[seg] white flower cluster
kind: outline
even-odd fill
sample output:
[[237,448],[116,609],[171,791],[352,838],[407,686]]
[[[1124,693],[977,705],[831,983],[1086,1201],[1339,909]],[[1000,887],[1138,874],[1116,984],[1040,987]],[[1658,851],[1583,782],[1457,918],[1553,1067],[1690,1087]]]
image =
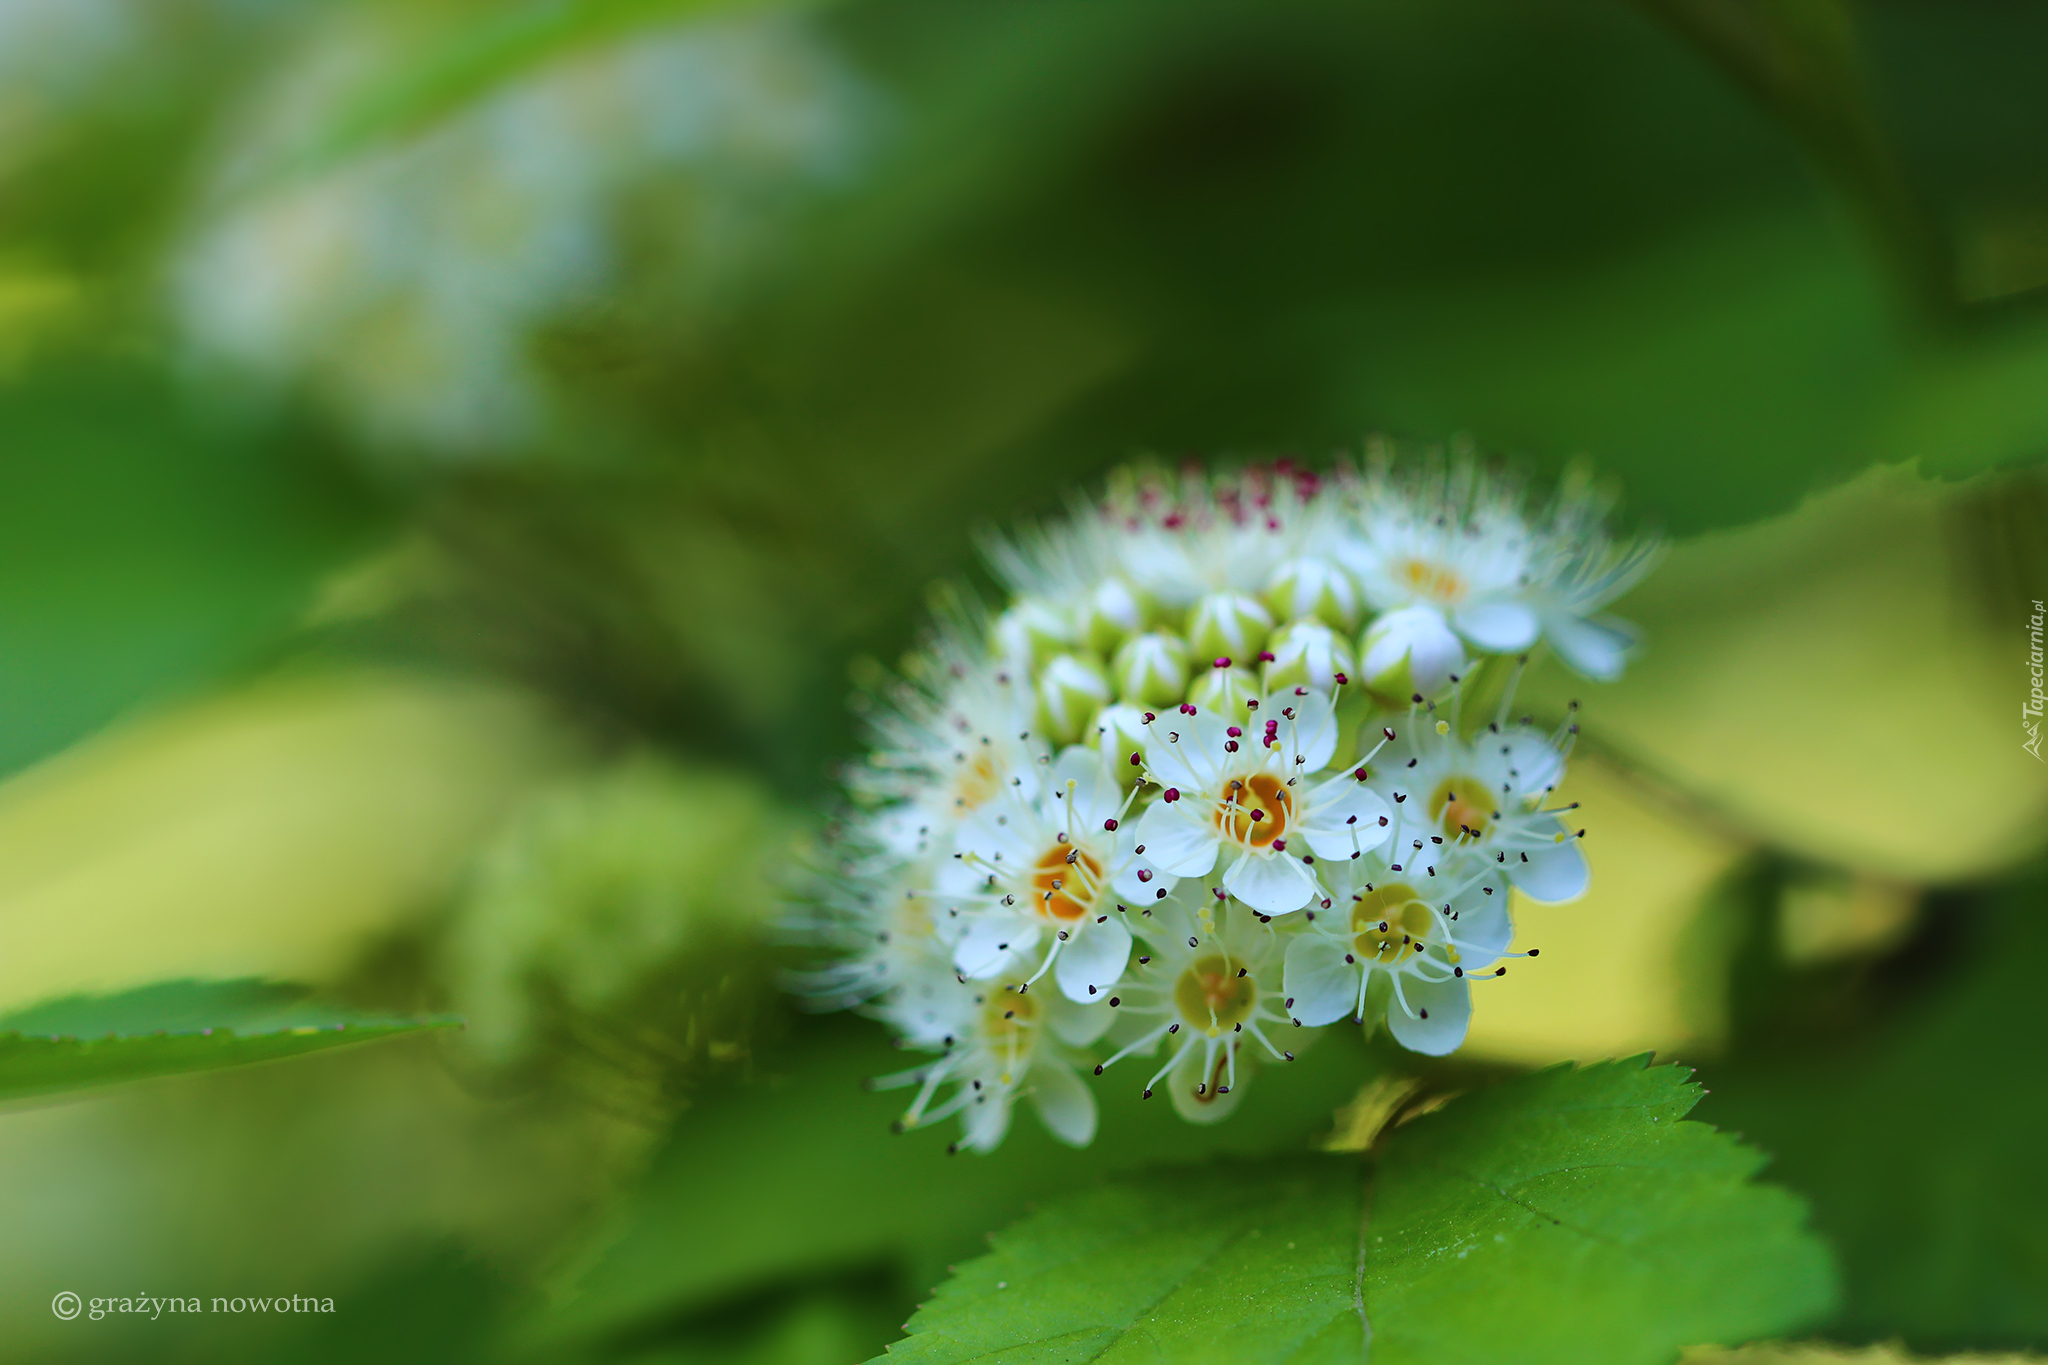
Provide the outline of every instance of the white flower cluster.
[[876,1083],[913,1089],[904,1127],[961,1115],[967,1147],[986,1151],[1003,1137],[1013,1099],[1029,1096],[1052,1133],[1078,1145],[1093,1137],[1095,1101],[1077,1071],[1148,1056],[1146,1097],[1163,1087],[1184,1118],[1208,1123],[1230,1111],[1255,1060],[1291,1061],[1299,1029],[1361,1020],[1418,1053],[1448,1054],[1466,1037],[1472,980],[1511,955],[1510,888],[1543,902],[1574,899],[1588,882],[1577,834],[1546,799],[1562,778],[1573,725],[1542,733],[1505,713],[1466,734],[1456,712],[1478,657],[1524,652],[1541,639],[1584,675],[1615,677],[1631,637],[1619,622],[1590,616],[1648,569],[1655,547],[1612,543],[1601,529],[1603,506],[1575,489],[1531,517],[1520,488],[1462,462],[1402,475],[1382,456],[1366,472],[1262,466],[1224,477],[1141,469],[1117,475],[1102,503],[994,552],[1013,599],[991,622],[954,624],[921,657],[880,721],[810,934],[843,954],[804,983],[824,1003],[867,1008],[933,1060]]

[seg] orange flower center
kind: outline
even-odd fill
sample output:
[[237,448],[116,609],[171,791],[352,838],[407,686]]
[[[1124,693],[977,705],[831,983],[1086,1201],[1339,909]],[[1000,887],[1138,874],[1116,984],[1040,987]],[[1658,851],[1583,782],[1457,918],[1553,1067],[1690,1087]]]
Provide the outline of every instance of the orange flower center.
[[1261,772],[1246,778],[1228,780],[1216,813],[1217,828],[1225,837],[1251,848],[1265,848],[1286,834],[1292,810],[1292,796],[1282,782],[1272,774]]
[[1410,558],[1401,562],[1396,569],[1396,577],[1412,591],[1439,603],[1455,604],[1465,596],[1468,587],[1460,574],[1447,567],[1424,559]]
[[1041,857],[1035,867],[1032,883],[1038,910],[1046,918],[1074,922],[1089,912],[1100,890],[1102,869],[1099,860],[1072,845],[1057,844]]
[[1464,776],[1451,776],[1440,783],[1431,798],[1429,807],[1432,817],[1438,819],[1445,836],[1453,838],[1468,834],[1473,837],[1481,836],[1493,816],[1492,806],[1484,785],[1476,779]]

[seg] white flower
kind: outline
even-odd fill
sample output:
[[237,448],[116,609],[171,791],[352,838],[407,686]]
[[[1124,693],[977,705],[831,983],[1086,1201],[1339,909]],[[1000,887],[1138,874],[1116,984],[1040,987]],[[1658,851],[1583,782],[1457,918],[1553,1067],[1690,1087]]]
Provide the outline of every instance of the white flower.
[[987,978],[1012,970],[1049,935],[1048,947],[1026,985],[1052,969],[1061,992],[1076,1002],[1089,1002],[1123,973],[1132,942],[1123,903],[1153,897],[1173,883],[1138,862],[1136,833],[1121,823],[1131,797],[1120,791],[1094,750],[1077,746],[1062,753],[1035,800],[1013,795],[988,804],[959,830],[952,874],[938,888],[952,898],[946,910],[964,923],[954,954],[955,967],[967,978]]
[[1396,873],[1383,853],[1370,854],[1333,877],[1336,904],[1328,911],[1311,912],[1306,928],[1289,943],[1285,957],[1286,1008],[1306,1026],[1326,1025],[1348,1015],[1361,1021],[1384,1014],[1389,1031],[1404,1048],[1432,1055],[1446,1055],[1463,1043],[1471,1012],[1468,978],[1499,961],[1512,937],[1504,875],[1481,854],[1454,846],[1429,845],[1425,858]]
[[1113,1004],[1119,1015],[1113,1036],[1125,1044],[1096,1069],[1097,1074],[1132,1053],[1151,1054],[1164,1042],[1168,1056],[1147,1081],[1143,1093],[1148,1099],[1165,1079],[1175,1110],[1191,1122],[1214,1122],[1229,1114],[1252,1054],[1245,1050],[1247,1041],[1256,1041],[1273,1060],[1292,1061],[1292,1053],[1279,1048],[1265,1030],[1289,1024],[1282,1002],[1280,934],[1240,904],[1218,903],[1189,907],[1178,897],[1152,907],[1139,923],[1147,947]]
[[1465,645],[1493,655],[1520,652],[1543,637],[1574,670],[1605,680],[1618,677],[1635,635],[1622,621],[1590,615],[1640,580],[1660,551],[1655,541],[1616,545],[1600,527],[1606,506],[1581,485],[1568,485],[1539,520],[1525,517],[1521,487],[1485,474],[1469,459],[1396,480],[1383,465],[1351,492],[1359,534],[1341,541],[1336,554],[1356,576],[1367,603],[1381,614],[1365,638],[1363,671],[1370,683],[1398,693],[1413,688],[1433,697],[1466,668]]
[[907,683],[896,689],[872,723],[873,746],[865,763],[847,774],[855,795],[877,808],[873,827],[878,840],[905,858],[936,848],[949,853],[957,826],[1000,796],[1010,793],[1028,799],[1036,794],[1050,746],[1031,730],[1031,689],[1007,672],[967,663],[957,641],[941,643],[928,671],[936,676],[934,690]]
[[[995,1148],[1007,1131],[1014,1098],[1030,1097],[1048,1131],[1071,1146],[1086,1146],[1096,1128],[1096,1104],[1085,1083],[1075,1074],[1070,1049],[1094,1042],[1111,1020],[1107,1011],[1079,1011],[1057,998],[1025,992],[1017,981],[962,983],[949,976],[934,975],[896,1011],[913,1013],[918,1031],[940,1030],[941,1055],[929,1063],[871,1081],[873,1089],[918,1087],[897,1126],[900,1131],[925,1126],[959,1113],[965,1132],[957,1147],[986,1152]],[[941,1086],[953,1085],[953,1094],[934,1104]]]
[[1574,900],[1585,891],[1590,875],[1575,832],[1559,818],[1573,806],[1546,808],[1543,803],[1564,776],[1566,751],[1576,726],[1569,723],[1552,736],[1536,732],[1527,722],[1508,726],[1498,719],[1467,741],[1431,709],[1417,708],[1369,768],[1368,783],[1393,803],[1394,821],[1388,846],[1391,863],[1405,870],[1445,846],[1473,849],[1489,857],[1521,893],[1543,902]]
[[[963,928],[957,917],[944,914],[933,888],[939,868],[930,860],[906,864],[856,819],[831,843],[832,866],[812,869],[805,909],[788,924],[802,940],[834,949],[838,955],[823,964],[791,973],[789,986],[821,1009],[854,1008],[897,991],[941,967],[950,980],[954,947]],[[912,1030],[899,1021],[899,1028],[919,1038],[938,1034]],[[934,1025],[941,1034],[948,1029],[943,1019]]]
[[1350,769],[1319,779],[1336,753],[1339,727],[1328,697],[1299,687],[1272,701],[1273,712],[1260,721],[1254,708],[1243,725],[1230,724],[1219,714],[1190,707],[1152,722],[1145,753],[1147,777],[1165,790],[1137,823],[1137,841],[1160,872],[1182,876],[1204,876],[1226,857],[1221,889],[1263,914],[1287,914],[1326,896],[1315,873],[1315,858],[1347,860],[1387,839],[1389,807]]

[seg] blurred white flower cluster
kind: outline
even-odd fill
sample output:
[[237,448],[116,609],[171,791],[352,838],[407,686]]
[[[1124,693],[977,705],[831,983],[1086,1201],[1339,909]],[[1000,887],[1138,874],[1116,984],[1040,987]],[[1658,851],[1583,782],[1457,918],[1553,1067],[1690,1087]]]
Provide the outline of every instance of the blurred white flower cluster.
[[805,933],[838,955],[801,982],[822,1003],[868,1010],[933,1059],[877,1083],[911,1089],[903,1126],[961,1116],[968,1148],[988,1150],[1004,1136],[1013,1100],[1028,1096],[1057,1137],[1083,1145],[1095,1130],[1094,1097],[1081,1077],[1141,1056],[1144,1095],[1163,1089],[1184,1118],[1207,1123],[1228,1113],[1255,1064],[1289,1061],[1308,1028],[1361,1020],[1418,1053],[1448,1054],[1466,1037],[1473,979],[1502,973],[1513,935],[1508,892],[1564,902],[1588,883],[1577,830],[1553,799],[1576,726],[1510,721],[1511,677],[1492,716],[1468,725],[1459,714],[1478,661],[1547,644],[1584,675],[1615,677],[1631,636],[1619,622],[1593,614],[1647,571],[1656,546],[1612,542],[1602,528],[1605,505],[1575,486],[1532,515],[1521,489],[1463,460],[1402,474],[1382,451],[1365,471],[1262,466],[1224,477],[1143,469],[1117,475],[1101,503],[995,550],[1012,599],[992,620],[951,623],[918,659],[882,714]]
[[848,176],[865,141],[871,95],[842,61],[798,22],[775,16],[690,26],[566,57],[413,135],[304,171],[293,158],[348,122],[349,102],[389,60],[388,32],[321,33],[308,62],[282,73],[273,90],[236,123],[205,212],[185,244],[172,281],[173,308],[197,352],[239,373],[304,387],[374,440],[461,457],[516,446],[534,437],[547,411],[547,390],[532,355],[535,329],[571,310],[612,299],[633,266],[625,218],[635,211],[651,219],[643,235],[683,262],[683,294],[744,275],[792,204]]

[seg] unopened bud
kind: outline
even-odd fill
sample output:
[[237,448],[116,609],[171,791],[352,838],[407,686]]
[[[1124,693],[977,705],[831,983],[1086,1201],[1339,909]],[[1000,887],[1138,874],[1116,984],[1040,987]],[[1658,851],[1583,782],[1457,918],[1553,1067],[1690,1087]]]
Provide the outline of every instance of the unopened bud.
[[1190,665],[1189,646],[1176,636],[1160,632],[1148,632],[1129,639],[1117,652],[1112,665],[1112,679],[1118,695],[1126,702],[1159,706],[1177,702],[1184,696]]
[[1263,596],[1279,619],[1297,621],[1312,618],[1333,629],[1347,633],[1356,627],[1360,603],[1356,583],[1343,568],[1318,556],[1305,556],[1285,562],[1274,571]]
[[1084,742],[1092,742],[1112,770],[1124,769],[1118,776],[1127,783],[1137,775],[1129,771],[1129,758],[1135,752],[1142,752],[1151,733],[1143,720],[1145,713],[1126,703],[1105,707],[1094,717],[1091,728],[1082,738]]
[[1226,656],[1234,659],[1255,657],[1272,630],[1273,618],[1265,606],[1252,597],[1237,593],[1214,593],[1199,599],[1190,614],[1187,633],[1189,641],[1197,656],[1208,658]]
[[1296,621],[1282,629],[1269,641],[1268,653],[1273,657],[1264,670],[1265,685],[1269,692],[1301,685],[1326,690],[1341,685],[1337,680],[1340,675],[1347,677],[1356,672],[1355,658],[1347,641],[1321,621]]
[[1121,579],[1109,578],[1097,586],[1082,607],[1079,634],[1082,642],[1096,653],[1106,656],[1143,629],[1150,613],[1146,599]]
[[1466,662],[1462,643],[1435,609],[1423,605],[1392,611],[1375,620],[1363,636],[1361,667],[1367,685],[1380,693],[1398,696],[1413,693],[1435,698],[1447,689],[1452,676],[1465,672]]
[[1247,670],[1241,668],[1209,669],[1195,683],[1189,694],[1191,702],[1199,711],[1212,709],[1228,719],[1241,720],[1250,713],[1245,701],[1262,695],[1257,679]]
[[1014,604],[997,618],[992,628],[993,646],[998,656],[1017,668],[1028,669],[1059,653],[1071,649],[1077,641],[1077,633],[1066,614],[1041,601],[1026,599]]
[[1110,699],[1111,689],[1108,680],[1097,665],[1079,656],[1067,654],[1054,657],[1041,668],[1037,686],[1040,716],[1045,729],[1060,744],[1072,743],[1083,737],[1087,725]]

